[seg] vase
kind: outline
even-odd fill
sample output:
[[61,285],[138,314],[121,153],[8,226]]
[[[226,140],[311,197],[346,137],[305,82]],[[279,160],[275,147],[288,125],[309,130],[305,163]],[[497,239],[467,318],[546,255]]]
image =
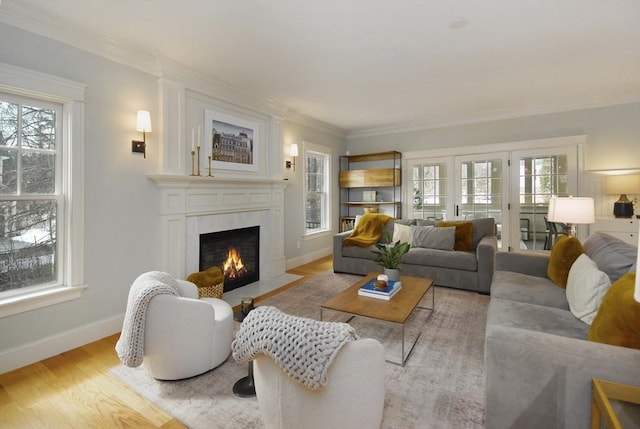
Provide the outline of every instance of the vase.
[[398,281],[399,281],[400,277],[400,270],[398,269],[392,269],[384,268],[384,274],[386,274],[387,275],[389,280]]

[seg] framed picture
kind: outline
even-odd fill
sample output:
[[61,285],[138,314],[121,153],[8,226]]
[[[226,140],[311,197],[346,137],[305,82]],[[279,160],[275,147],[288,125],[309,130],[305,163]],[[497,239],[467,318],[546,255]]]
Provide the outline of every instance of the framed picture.
[[204,159],[211,154],[213,169],[248,171],[258,171],[258,157],[259,127],[258,123],[231,116],[227,114],[206,109],[204,121]]

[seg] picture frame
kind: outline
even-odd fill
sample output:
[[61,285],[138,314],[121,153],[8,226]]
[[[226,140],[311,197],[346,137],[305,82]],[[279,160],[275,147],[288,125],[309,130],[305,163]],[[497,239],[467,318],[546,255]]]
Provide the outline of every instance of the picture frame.
[[212,169],[217,170],[229,170],[253,172],[258,171],[259,151],[259,139],[260,131],[258,123],[241,118],[235,117],[225,113],[212,110],[204,110],[204,142],[203,155],[205,160],[212,155]]

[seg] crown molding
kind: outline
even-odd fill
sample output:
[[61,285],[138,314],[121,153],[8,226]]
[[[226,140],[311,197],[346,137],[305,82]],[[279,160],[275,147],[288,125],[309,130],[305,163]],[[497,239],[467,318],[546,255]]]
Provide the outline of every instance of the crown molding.
[[431,129],[467,125],[495,121],[571,111],[634,103],[640,102],[640,94],[592,98],[584,100],[575,100],[559,103],[514,109],[506,109],[483,112],[473,115],[463,115],[457,118],[439,118],[381,127],[354,130],[347,132],[347,139],[351,139],[384,135],[406,133]]
[[305,126],[310,127],[338,138],[346,139],[348,134],[346,130],[319,120],[312,117],[291,109],[286,112],[284,119]]

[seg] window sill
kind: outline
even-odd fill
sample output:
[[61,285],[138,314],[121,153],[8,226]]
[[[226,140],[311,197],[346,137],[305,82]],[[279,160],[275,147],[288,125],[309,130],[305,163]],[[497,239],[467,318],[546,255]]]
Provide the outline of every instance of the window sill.
[[79,298],[87,287],[86,285],[70,287],[61,286],[38,291],[26,294],[9,297],[5,299],[0,300],[0,318],[6,317],[44,307],[72,300]]
[[333,235],[333,231],[329,229],[323,229],[321,230],[316,231],[309,233],[305,233],[304,237],[303,238],[304,240],[315,239],[323,237],[330,235]]

